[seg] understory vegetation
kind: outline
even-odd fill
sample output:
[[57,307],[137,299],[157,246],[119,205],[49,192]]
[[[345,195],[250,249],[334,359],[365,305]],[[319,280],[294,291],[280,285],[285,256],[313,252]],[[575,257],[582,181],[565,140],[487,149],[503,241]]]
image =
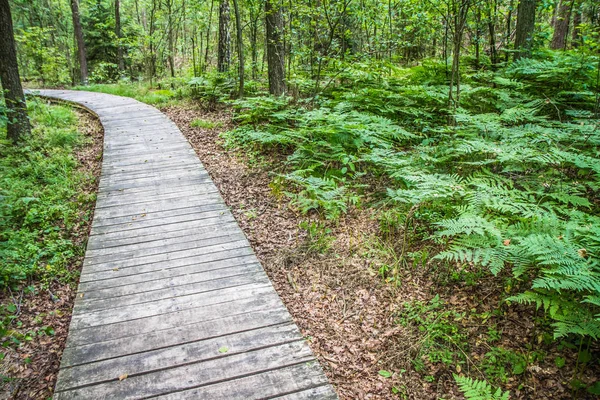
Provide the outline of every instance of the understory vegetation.
[[[0,307],[0,336],[2,340],[0,351],[0,363],[10,351],[26,342],[35,341],[37,336],[53,336],[57,327],[40,325],[44,317],[37,314],[40,324],[31,330],[22,331],[25,299],[40,292],[49,292],[56,285],[71,285],[77,282],[78,271],[74,264],[83,257],[85,248],[82,243],[87,237],[87,226],[91,217],[91,206],[95,198],[95,193],[86,191],[95,179],[90,172],[82,169],[76,151],[89,144],[90,140],[79,132],[77,114],[69,107],[56,105],[52,106],[40,101],[30,101],[28,110],[32,125],[32,133],[21,146],[16,147],[4,139],[0,143],[0,287],[4,290]],[[8,379],[3,366],[0,370],[3,380]],[[29,363],[33,356],[28,355]]]
[[[433,63],[407,69],[385,66],[394,72],[378,77],[374,65],[347,66],[339,84],[308,102],[291,98],[255,97],[233,102],[239,127],[223,135],[228,146],[274,157],[281,161],[271,183],[274,195],[287,196],[300,212],[329,220],[332,224],[351,208],[376,208],[382,237],[396,255],[396,260],[380,272],[385,280],[401,287],[400,270],[420,267],[449,270],[460,278],[492,274],[505,293],[504,304],[523,303],[543,312],[540,329],[589,355],[600,337],[600,133],[597,116],[597,58],[556,52],[541,59],[521,59],[501,71],[465,71],[460,107],[455,114],[448,110],[443,66]],[[457,363],[451,344],[435,351],[442,342],[465,343],[465,338],[444,322],[457,318],[437,310],[440,301],[426,305],[408,304],[399,319],[428,331],[423,350],[432,362]],[[501,382],[508,375],[522,374],[531,361],[494,347],[482,366],[488,379]],[[485,366],[507,358],[508,370]],[[592,361],[589,356],[582,356],[585,364]]]

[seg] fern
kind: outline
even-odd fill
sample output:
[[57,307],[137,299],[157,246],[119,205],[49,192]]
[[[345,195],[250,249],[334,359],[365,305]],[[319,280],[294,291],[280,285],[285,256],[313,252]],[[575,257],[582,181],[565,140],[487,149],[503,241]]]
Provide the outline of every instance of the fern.
[[495,390],[486,380],[479,380],[454,374],[454,379],[467,400],[508,400],[510,397],[510,392],[504,392],[499,388]]

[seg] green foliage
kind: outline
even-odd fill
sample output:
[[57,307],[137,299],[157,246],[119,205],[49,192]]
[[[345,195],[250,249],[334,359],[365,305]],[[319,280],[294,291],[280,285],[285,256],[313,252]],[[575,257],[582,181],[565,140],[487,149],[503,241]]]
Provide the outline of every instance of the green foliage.
[[509,392],[504,392],[499,388],[495,390],[489,383],[483,380],[478,380],[471,378],[462,376],[454,375],[455,380],[457,384],[467,400],[507,400],[511,397]]
[[360,191],[363,185],[349,182],[363,176],[366,170],[377,170],[378,166],[373,160],[372,155],[391,150],[394,146],[409,142],[417,137],[386,118],[352,110],[347,103],[339,103],[333,108],[323,107],[313,110],[298,108],[288,108],[289,99],[261,98],[251,98],[235,103],[239,114],[235,117],[243,126],[225,134],[225,139],[229,146],[251,146],[258,150],[272,150],[277,149],[287,155],[287,165],[291,172],[278,176],[299,190],[286,193],[304,214],[311,210],[322,211],[327,218],[336,219],[351,205],[355,206],[359,204],[361,196]]
[[382,233],[401,233],[412,220],[418,228],[411,240],[426,240],[444,248],[433,258],[442,264],[482,268],[496,275],[508,269],[521,291],[510,296],[510,302],[531,303],[544,310],[553,321],[556,338],[573,334],[600,338],[600,208],[596,200],[600,186],[600,130],[592,112],[595,100],[588,91],[595,83],[593,73],[599,59],[568,53],[553,53],[547,59],[523,59],[498,72],[477,72],[464,82],[461,106],[448,125],[447,90],[436,80],[441,71],[419,67],[407,70],[392,67],[386,77],[379,68],[358,63],[344,66],[343,75],[353,86],[340,85],[325,91],[319,100],[308,104],[284,98],[261,97],[235,102],[240,127],[224,135],[228,145],[286,157],[282,172],[275,174],[278,185],[294,189],[280,189],[302,213],[316,211],[333,220],[365,199],[380,196],[382,182],[389,202],[387,215],[411,215],[385,222]]
[[86,86],[78,86],[73,89],[105,93],[134,98],[144,103],[159,106],[163,106],[168,104],[175,99],[176,93],[171,90],[164,90],[154,89],[147,85],[121,82],[117,84],[93,84]]
[[223,125],[223,123],[219,121],[215,122],[215,121],[206,120],[202,119],[196,119],[191,122],[190,126],[198,128],[207,129],[221,128]]
[[44,86],[51,86],[69,84],[70,80],[69,67],[64,56],[56,46],[47,46],[45,42],[46,38],[55,34],[51,28],[29,27],[15,35],[15,38],[18,43],[20,56],[30,61],[21,70],[23,74],[23,79],[37,81]]
[[79,192],[93,177],[78,170],[78,163],[72,152],[85,141],[78,132],[76,115],[68,107],[47,105],[30,101],[29,113],[33,127],[32,134],[23,145],[16,147],[5,141],[0,143],[0,287],[11,285],[34,275],[46,279],[70,279],[69,265],[75,258],[83,255],[84,249],[71,240],[84,220],[90,216],[81,212],[94,197]]
[[418,301],[403,304],[403,310],[399,316],[399,323],[404,326],[412,326],[418,329],[423,335],[423,339],[419,346],[418,353],[414,359],[413,363],[417,371],[424,370],[423,358],[425,356],[430,363],[442,363],[448,365],[458,365],[465,362],[464,355],[468,350],[467,333],[457,324],[466,316],[453,310],[445,309],[443,301],[437,295],[428,303]]

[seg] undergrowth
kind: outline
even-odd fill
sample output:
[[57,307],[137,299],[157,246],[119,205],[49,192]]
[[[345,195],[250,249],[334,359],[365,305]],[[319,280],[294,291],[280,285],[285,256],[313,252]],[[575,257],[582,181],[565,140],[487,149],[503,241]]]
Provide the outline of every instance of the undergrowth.
[[[78,162],[74,154],[75,149],[85,144],[87,139],[77,131],[77,116],[70,108],[62,106],[50,106],[32,99],[29,103],[29,113],[32,123],[32,136],[25,138],[23,145],[15,146],[5,140],[0,141],[0,288],[7,288],[21,284],[34,277],[46,283],[53,279],[73,280],[73,273],[68,267],[75,258],[83,255],[84,248],[74,243],[73,236],[77,234],[77,229],[89,215],[82,215],[83,205],[94,200],[95,194],[81,191],[94,178],[89,174],[78,169]],[[5,126],[1,126],[0,130],[5,130]],[[0,137],[6,136],[0,132]]]
[[[372,76],[368,65],[358,64],[344,69],[344,77],[314,99],[251,97],[233,103],[239,127],[223,135],[227,146],[254,153],[284,156],[284,164],[273,173],[273,192],[288,196],[298,211],[335,221],[351,208],[375,207],[381,217],[381,236],[398,250],[400,264],[411,266],[434,263],[451,271],[475,269],[496,277],[506,294],[505,304],[522,303],[544,312],[555,339],[585,343],[583,350],[600,339],[600,123],[598,116],[598,58],[558,52],[546,54],[544,59],[522,59],[497,72],[478,70],[465,75],[460,106],[454,114],[447,107],[447,88],[442,67],[395,68],[387,75]],[[424,319],[419,326],[432,326],[423,345],[431,362],[460,363],[460,351],[443,352],[449,337],[460,343],[460,330],[453,331],[452,324],[440,326]],[[428,315],[427,306],[415,303],[407,309],[413,324]],[[488,371],[510,355],[497,348],[487,355]],[[504,363],[509,371],[498,375],[517,374],[523,364],[514,360]],[[381,275],[390,276],[387,268]]]

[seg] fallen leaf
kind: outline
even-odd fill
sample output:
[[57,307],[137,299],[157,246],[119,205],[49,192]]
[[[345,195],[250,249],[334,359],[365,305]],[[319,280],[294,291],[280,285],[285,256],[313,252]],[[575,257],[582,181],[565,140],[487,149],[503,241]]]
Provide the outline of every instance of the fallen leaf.
[[123,374],[118,377],[119,381],[122,381],[128,377],[128,374]]
[[219,353],[227,353],[229,349],[227,348],[229,347],[224,346],[218,349]]

